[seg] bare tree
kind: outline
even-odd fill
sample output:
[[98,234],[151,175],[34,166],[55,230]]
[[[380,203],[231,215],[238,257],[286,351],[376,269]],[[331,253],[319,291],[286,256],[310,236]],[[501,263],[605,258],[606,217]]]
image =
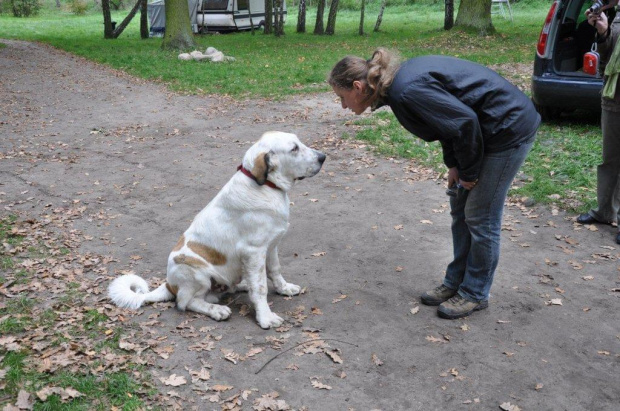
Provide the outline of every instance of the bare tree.
[[283,21],[283,15],[284,3],[283,5],[284,0],[274,0],[274,11],[275,15],[274,22],[274,33],[277,38],[284,34]]
[[305,33],[306,31],[306,0],[300,0],[299,3],[297,28],[297,32],[300,33]]
[[361,0],[361,9],[360,18],[359,31],[359,35],[362,36],[364,35],[364,26],[365,8],[366,0]]
[[149,36],[148,22],[147,17],[148,17],[147,12],[147,0],[141,0],[140,17],[140,30],[141,38],[144,39],[148,38]]
[[254,35],[255,35],[255,30],[253,22],[251,7],[251,1],[248,1],[248,13],[250,22],[251,34]]
[[382,22],[382,18],[384,11],[386,7],[386,0],[382,0],[381,8],[374,28],[374,32],[378,32],[379,30],[379,28]]
[[445,9],[444,26],[444,30],[450,30],[454,25],[454,0],[445,0]]
[[317,11],[316,21],[314,30],[314,34],[322,35],[324,32],[323,13],[324,15],[325,4],[326,0],[318,0]]
[[483,35],[491,34],[495,32],[495,28],[492,24],[490,11],[491,11],[492,0],[461,0],[455,25],[457,27],[473,29]]
[[120,24],[115,27],[111,19],[110,4],[110,0],[102,0],[102,8],[104,20],[104,39],[114,39],[118,38],[133,18],[137,12],[140,8],[143,0],[138,0],[129,13]]
[[185,49],[194,48],[195,44],[193,36],[189,14],[189,6],[187,0],[166,0],[165,11],[165,17],[166,25],[165,34],[162,43],[162,48],[167,50],[174,49],[184,50]]
[[264,34],[271,34],[273,30],[273,0],[265,0],[265,11],[264,30]]
[[328,16],[328,20],[325,33],[329,35],[333,35],[335,32],[335,26],[337,13],[339,4],[339,0],[332,0],[331,3],[329,12]]

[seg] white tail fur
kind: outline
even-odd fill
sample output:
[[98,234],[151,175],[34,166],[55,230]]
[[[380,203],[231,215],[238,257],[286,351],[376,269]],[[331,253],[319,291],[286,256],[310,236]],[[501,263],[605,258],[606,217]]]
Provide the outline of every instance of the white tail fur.
[[154,290],[149,292],[148,284],[144,279],[134,274],[127,274],[113,280],[108,287],[108,293],[111,300],[118,306],[122,308],[136,309],[140,307],[145,303],[175,300],[175,296],[168,290],[165,283]]

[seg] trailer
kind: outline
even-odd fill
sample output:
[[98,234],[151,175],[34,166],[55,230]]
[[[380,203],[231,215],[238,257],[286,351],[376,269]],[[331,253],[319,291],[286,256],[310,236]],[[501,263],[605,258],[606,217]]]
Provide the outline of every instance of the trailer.
[[[190,22],[194,33],[221,32],[231,32],[251,29],[252,25],[257,29],[263,27],[265,23],[265,7],[264,0],[188,0]],[[150,24],[150,37],[162,37],[165,31],[165,0],[156,0],[147,4],[147,12]],[[286,2],[281,0],[272,0],[282,6],[282,22],[286,22]],[[274,18],[277,10],[274,6]]]
[[[265,21],[265,4],[264,0],[201,0],[196,14],[197,22],[200,31],[219,32],[227,32],[251,29],[251,24],[256,28],[264,27]],[[286,1],[274,0],[274,16],[276,12],[275,3],[279,3],[282,8],[283,24],[286,20]]]

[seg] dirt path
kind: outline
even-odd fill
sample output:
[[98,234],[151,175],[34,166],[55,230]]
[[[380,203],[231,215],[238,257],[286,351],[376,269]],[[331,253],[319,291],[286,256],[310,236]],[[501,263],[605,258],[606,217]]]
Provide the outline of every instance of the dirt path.
[[[245,294],[232,302],[233,318],[221,323],[190,313],[180,313],[168,305],[148,306],[132,317],[128,311],[113,319],[131,336],[148,335],[148,348],[142,352],[159,393],[157,401],[165,407],[183,409],[221,409],[236,404],[241,409],[268,409],[353,410],[497,409],[506,402],[526,410],[613,410],[620,402],[620,250],[612,241],[613,227],[599,227],[596,232],[572,223],[572,216],[553,210],[509,205],[505,213],[502,252],[489,309],[459,321],[439,320],[433,308],[418,305],[418,294],[438,283],[451,255],[450,220],[443,184],[412,163],[374,157],[362,146],[340,140],[352,115],[341,110],[331,95],[317,95],[278,103],[252,100],[237,102],[221,98],[175,95],[156,84],[146,83],[44,46],[14,41],[1,41],[8,46],[0,50],[0,213],[41,220],[53,210],[75,210],[70,228],[79,233],[81,253],[108,256],[107,271],[99,283],[101,290],[119,273],[131,270],[155,282],[164,278],[167,255],[191,220],[235,171],[247,146],[268,129],[291,131],[329,155],[321,174],[298,184],[291,193],[291,227],[279,252],[287,280],[307,287],[304,295],[292,298],[270,295],[274,310],[289,320],[283,329],[264,331],[256,325]],[[284,351],[316,335],[327,340],[328,348],[316,343]],[[174,388],[163,384],[174,373],[188,381]],[[102,292],[98,303],[112,311]],[[260,367],[281,353],[257,375]],[[206,369],[211,378],[196,376]]]

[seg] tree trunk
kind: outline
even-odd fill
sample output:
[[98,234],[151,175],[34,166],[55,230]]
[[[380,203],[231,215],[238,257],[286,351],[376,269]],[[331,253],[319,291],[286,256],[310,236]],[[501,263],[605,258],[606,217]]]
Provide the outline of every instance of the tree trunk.
[[264,30],[264,34],[271,34],[273,30],[273,0],[265,0],[265,11]]
[[148,20],[147,9],[147,0],[141,0],[140,17],[140,34],[142,39],[147,39],[149,36]]
[[273,1],[278,1],[280,2],[279,13],[279,25],[276,32],[276,36],[281,36],[285,34],[284,31],[284,13],[285,1],[287,0],[275,0]]
[[454,25],[454,0],[445,0],[445,9],[444,26],[444,30],[450,30]]
[[113,32],[113,38],[118,38],[120,35],[128,25],[136,14],[138,10],[141,6],[143,0],[137,0],[136,4],[135,4],[130,12],[123,20],[119,25],[117,25]]
[[317,12],[316,21],[314,30],[314,34],[322,35],[324,32],[323,13],[324,15],[325,4],[326,0],[320,0],[318,1]]
[[374,32],[378,32],[382,21],[382,17],[386,6],[386,0],[382,0],[381,8],[379,14],[374,28]]
[[62,7],[61,6],[60,0],[56,0],[56,7],[58,8]]
[[361,11],[360,18],[359,31],[359,35],[362,36],[364,35],[364,24],[365,12],[365,8],[366,0],[361,0]]
[[339,0],[332,0],[330,7],[326,29],[326,34],[331,35],[335,34],[335,26],[337,13],[339,4]]
[[251,1],[248,1],[248,12],[250,20],[250,24],[251,32],[252,35],[255,35],[255,30],[253,22],[251,7]]
[[461,28],[472,29],[476,31],[481,35],[486,35],[494,33],[495,30],[491,20],[491,0],[461,0],[456,21],[454,26]]
[[298,15],[297,30],[298,33],[305,33],[306,31],[306,0],[300,0],[299,3]]
[[110,4],[109,0],[102,0],[102,9],[104,21],[104,39],[113,39],[113,32],[111,16],[110,8]]
[[189,15],[189,8],[187,0],[166,0],[165,13],[166,24],[164,37],[162,43],[162,49],[169,50],[174,49],[183,50],[196,47],[195,46]]

